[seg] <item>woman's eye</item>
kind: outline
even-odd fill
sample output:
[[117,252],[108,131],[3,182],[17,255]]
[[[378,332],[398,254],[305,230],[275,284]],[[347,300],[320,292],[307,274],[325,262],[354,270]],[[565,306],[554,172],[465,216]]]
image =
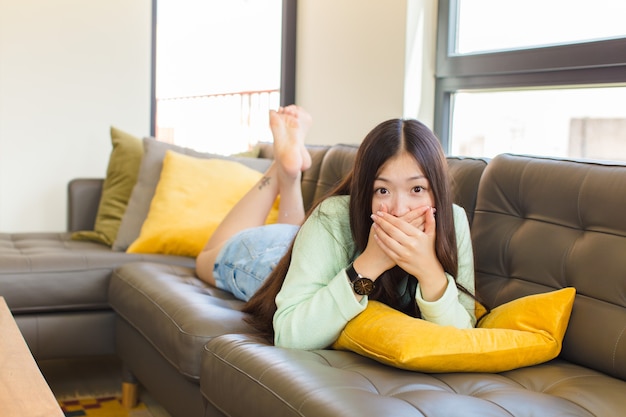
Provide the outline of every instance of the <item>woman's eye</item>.
[[419,193],[425,190],[424,189],[422,186],[417,186],[413,188],[413,190],[415,193]]
[[377,190],[376,188],[376,193],[379,194],[387,194],[388,192],[389,191],[385,188],[378,188]]

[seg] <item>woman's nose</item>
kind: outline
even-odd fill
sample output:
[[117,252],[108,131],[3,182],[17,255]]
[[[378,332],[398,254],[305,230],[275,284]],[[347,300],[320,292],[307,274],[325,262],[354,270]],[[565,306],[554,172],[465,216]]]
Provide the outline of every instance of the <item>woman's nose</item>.
[[404,215],[410,211],[410,208],[408,204],[404,199],[400,197],[395,197],[397,198],[394,198],[392,203],[390,207],[390,213],[396,217],[400,217]]

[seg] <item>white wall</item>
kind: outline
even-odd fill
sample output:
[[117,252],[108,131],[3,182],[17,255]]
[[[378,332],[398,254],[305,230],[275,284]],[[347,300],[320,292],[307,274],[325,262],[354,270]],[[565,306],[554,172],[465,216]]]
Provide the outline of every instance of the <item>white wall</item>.
[[66,228],[66,188],[69,180],[76,177],[103,177],[111,150],[109,128],[111,124],[138,136],[149,135],[150,120],[150,70],[151,0],[0,0],[0,232],[42,231],[60,231]]
[[372,127],[384,120],[396,117],[417,117],[432,127],[434,100],[434,71],[437,0],[298,0],[296,102],[312,112],[314,123],[306,143],[327,144],[342,143],[358,143]]

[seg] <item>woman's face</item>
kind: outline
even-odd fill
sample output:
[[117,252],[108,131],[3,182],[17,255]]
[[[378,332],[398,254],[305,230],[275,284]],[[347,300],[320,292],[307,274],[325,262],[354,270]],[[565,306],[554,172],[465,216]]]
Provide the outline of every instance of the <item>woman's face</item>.
[[397,217],[401,217],[416,208],[434,205],[434,196],[428,180],[423,173],[413,156],[403,151],[402,153],[389,159],[381,168],[374,182],[374,194],[372,204],[372,212],[380,211],[386,211]]

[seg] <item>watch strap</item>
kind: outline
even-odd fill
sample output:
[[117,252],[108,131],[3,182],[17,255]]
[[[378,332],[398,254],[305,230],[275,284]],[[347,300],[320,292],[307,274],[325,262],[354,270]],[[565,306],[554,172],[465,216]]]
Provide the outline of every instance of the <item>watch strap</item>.
[[369,278],[363,276],[354,269],[353,262],[346,268],[346,272],[350,281],[353,291],[357,294],[363,296],[371,294],[375,287],[374,281]]
[[353,263],[352,263],[346,268],[346,272],[351,283],[352,283],[358,279],[359,278],[363,278],[355,269],[353,265]]

